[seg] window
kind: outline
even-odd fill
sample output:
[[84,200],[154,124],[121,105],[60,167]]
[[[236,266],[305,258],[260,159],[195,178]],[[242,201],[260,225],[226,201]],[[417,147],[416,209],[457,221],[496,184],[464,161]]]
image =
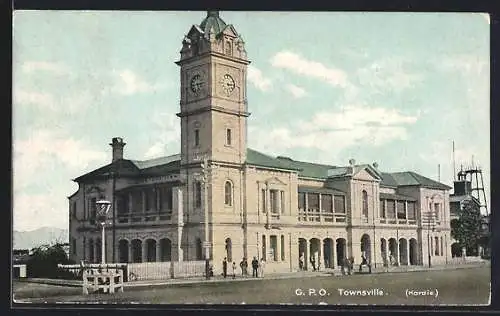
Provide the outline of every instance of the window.
[[261,191],[261,204],[262,212],[265,213],[266,213],[266,208],[267,204],[266,199],[266,191],[267,190],[263,189]]
[[226,145],[231,146],[232,144],[232,130],[230,129],[226,129]]
[[72,205],[72,212],[73,218],[75,218],[76,220],[77,216],[77,204],[75,200]]
[[284,261],[285,259],[285,239],[284,235],[281,235],[281,260]]
[[300,193],[299,191],[298,196],[298,208],[304,210],[305,210],[306,206],[305,193]]
[[90,218],[91,220],[95,220],[96,219],[97,207],[96,202],[96,198],[91,198],[90,201]]
[[439,238],[437,237],[434,238],[435,240],[434,254],[437,256],[439,255]]
[[270,190],[271,208],[271,213],[277,214],[278,212],[278,191],[276,190]]
[[382,200],[381,198],[380,203],[380,215],[379,213],[380,218],[386,218],[386,211],[385,200]]
[[281,212],[282,214],[285,213],[286,204],[285,203],[285,193],[284,191],[280,191],[280,198],[281,208]]
[[328,194],[325,194],[321,195],[321,211],[324,212],[332,213],[333,212],[332,195]]
[[202,199],[201,194],[202,196],[201,187],[201,182],[195,182],[194,187],[194,192],[195,206],[196,208],[200,208],[202,203]]
[[403,201],[397,201],[397,218],[400,219],[406,219],[405,202]]
[[199,129],[195,129],[195,146],[199,146],[200,142],[199,131]]
[[233,193],[232,184],[230,181],[226,181],[225,184],[225,190],[224,188],[225,194],[225,205],[230,206],[232,205],[232,201],[233,197],[232,198]]
[[313,210],[318,210],[319,212],[319,194],[315,193],[308,193],[308,209]]
[[395,209],[395,200],[387,200],[387,218],[391,219],[395,219],[396,218]]
[[232,54],[232,48],[231,43],[230,41],[226,41],[225,46],[225,54],[231,56]]
[[440,220],[440,205],[439,203],[435,203],[434,205],[434,209],[437,222],[438,221]]
[[408,220],[416,220],[416,203],[414,202],[407,202],[407,214]]
[[345,197],[340,195],[335,195],[334,198],[334,209],[335,213],[344,213],[345,215]]
[[156,209],[156,200],[155,191],[151,190],[153,189],[148,189],[145,191],[146,199],[146,211],[151,211]]
[[266,251],[267,251],[266,246],[266,236],[264,235],[262,235],[262,258],[266,261],[267,261],[266,258],[267,260]]
[[273,235],[271,236],[270,237],[270,246],[271,254],[270,254],[273,261],[278,261],[277,243],[277,236]]
[[364,189],[362,192],[362,213],[363,217],[368,217],[368,196],[366,191]]

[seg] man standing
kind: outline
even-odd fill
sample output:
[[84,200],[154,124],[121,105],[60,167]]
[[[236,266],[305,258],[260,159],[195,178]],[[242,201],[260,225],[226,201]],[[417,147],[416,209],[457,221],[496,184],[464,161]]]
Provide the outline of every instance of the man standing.
[[312,265],[313,269],[313,271],[317,271],[316,270],[315,255],[312,255],[310,261]]
[[233,275],[233,279],[235,279],[236,265],[234,261],[233,260],[232,267]]
[[223,277],[226,278],[227,274],[227,261],[226,257],[225,257],[222,264],[223,266]]
[[252,261],[253,275],[253,277],[258,277],[258,273],[259,263],[256,257],[254,257]]

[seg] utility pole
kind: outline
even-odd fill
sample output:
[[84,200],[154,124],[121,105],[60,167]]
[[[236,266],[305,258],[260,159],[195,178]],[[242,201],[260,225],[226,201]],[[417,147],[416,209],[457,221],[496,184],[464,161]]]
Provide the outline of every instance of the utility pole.
[[435,228],[434,218],[435,214],[432,210],[430,210],[424,214],[424,225],[425,223],[427,229],[428,253],[428,264],[430,269],[432,265],[431,262],[431,243],[430,234],[431,228],[433,232]]

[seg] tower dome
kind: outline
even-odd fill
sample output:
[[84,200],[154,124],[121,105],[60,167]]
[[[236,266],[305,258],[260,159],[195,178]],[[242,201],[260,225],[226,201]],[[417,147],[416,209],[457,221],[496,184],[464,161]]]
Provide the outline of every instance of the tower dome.
[[199,25],[205,34],[208,34],[211,29],[213,28],[216,36],[217,35],[223,31],[227,24],[221,19],[219,15],[219,11],[207,11],[207,15],[205,19]]

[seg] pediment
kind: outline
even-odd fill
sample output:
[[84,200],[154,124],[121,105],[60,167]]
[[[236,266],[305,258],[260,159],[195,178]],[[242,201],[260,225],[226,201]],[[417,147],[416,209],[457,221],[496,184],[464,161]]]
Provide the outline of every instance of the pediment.
[[373,169],[369,167],[365,167],[357,172],[357,173],[353,175],[353,179],[359,180],[370,181],[380,181],[381,179],[380,175]]
[[286,186],[286,183],[282,181],[276,177],[272,177],[268,179],[264,182],[271,186]]
[[187,35],[188,38],[192,39],[201,35],[203,35],[204,32],[198,26],[194,25],[193,25]]
[[104,192],[104,190],[97,186],[93,185],[88,188],[87,187],[86,194],[91,194],[102,195]]
[[227,25],[223,30],[221,33],[227,36],[233,37],[237,37],[239,36],[236,30],[233,25]]

